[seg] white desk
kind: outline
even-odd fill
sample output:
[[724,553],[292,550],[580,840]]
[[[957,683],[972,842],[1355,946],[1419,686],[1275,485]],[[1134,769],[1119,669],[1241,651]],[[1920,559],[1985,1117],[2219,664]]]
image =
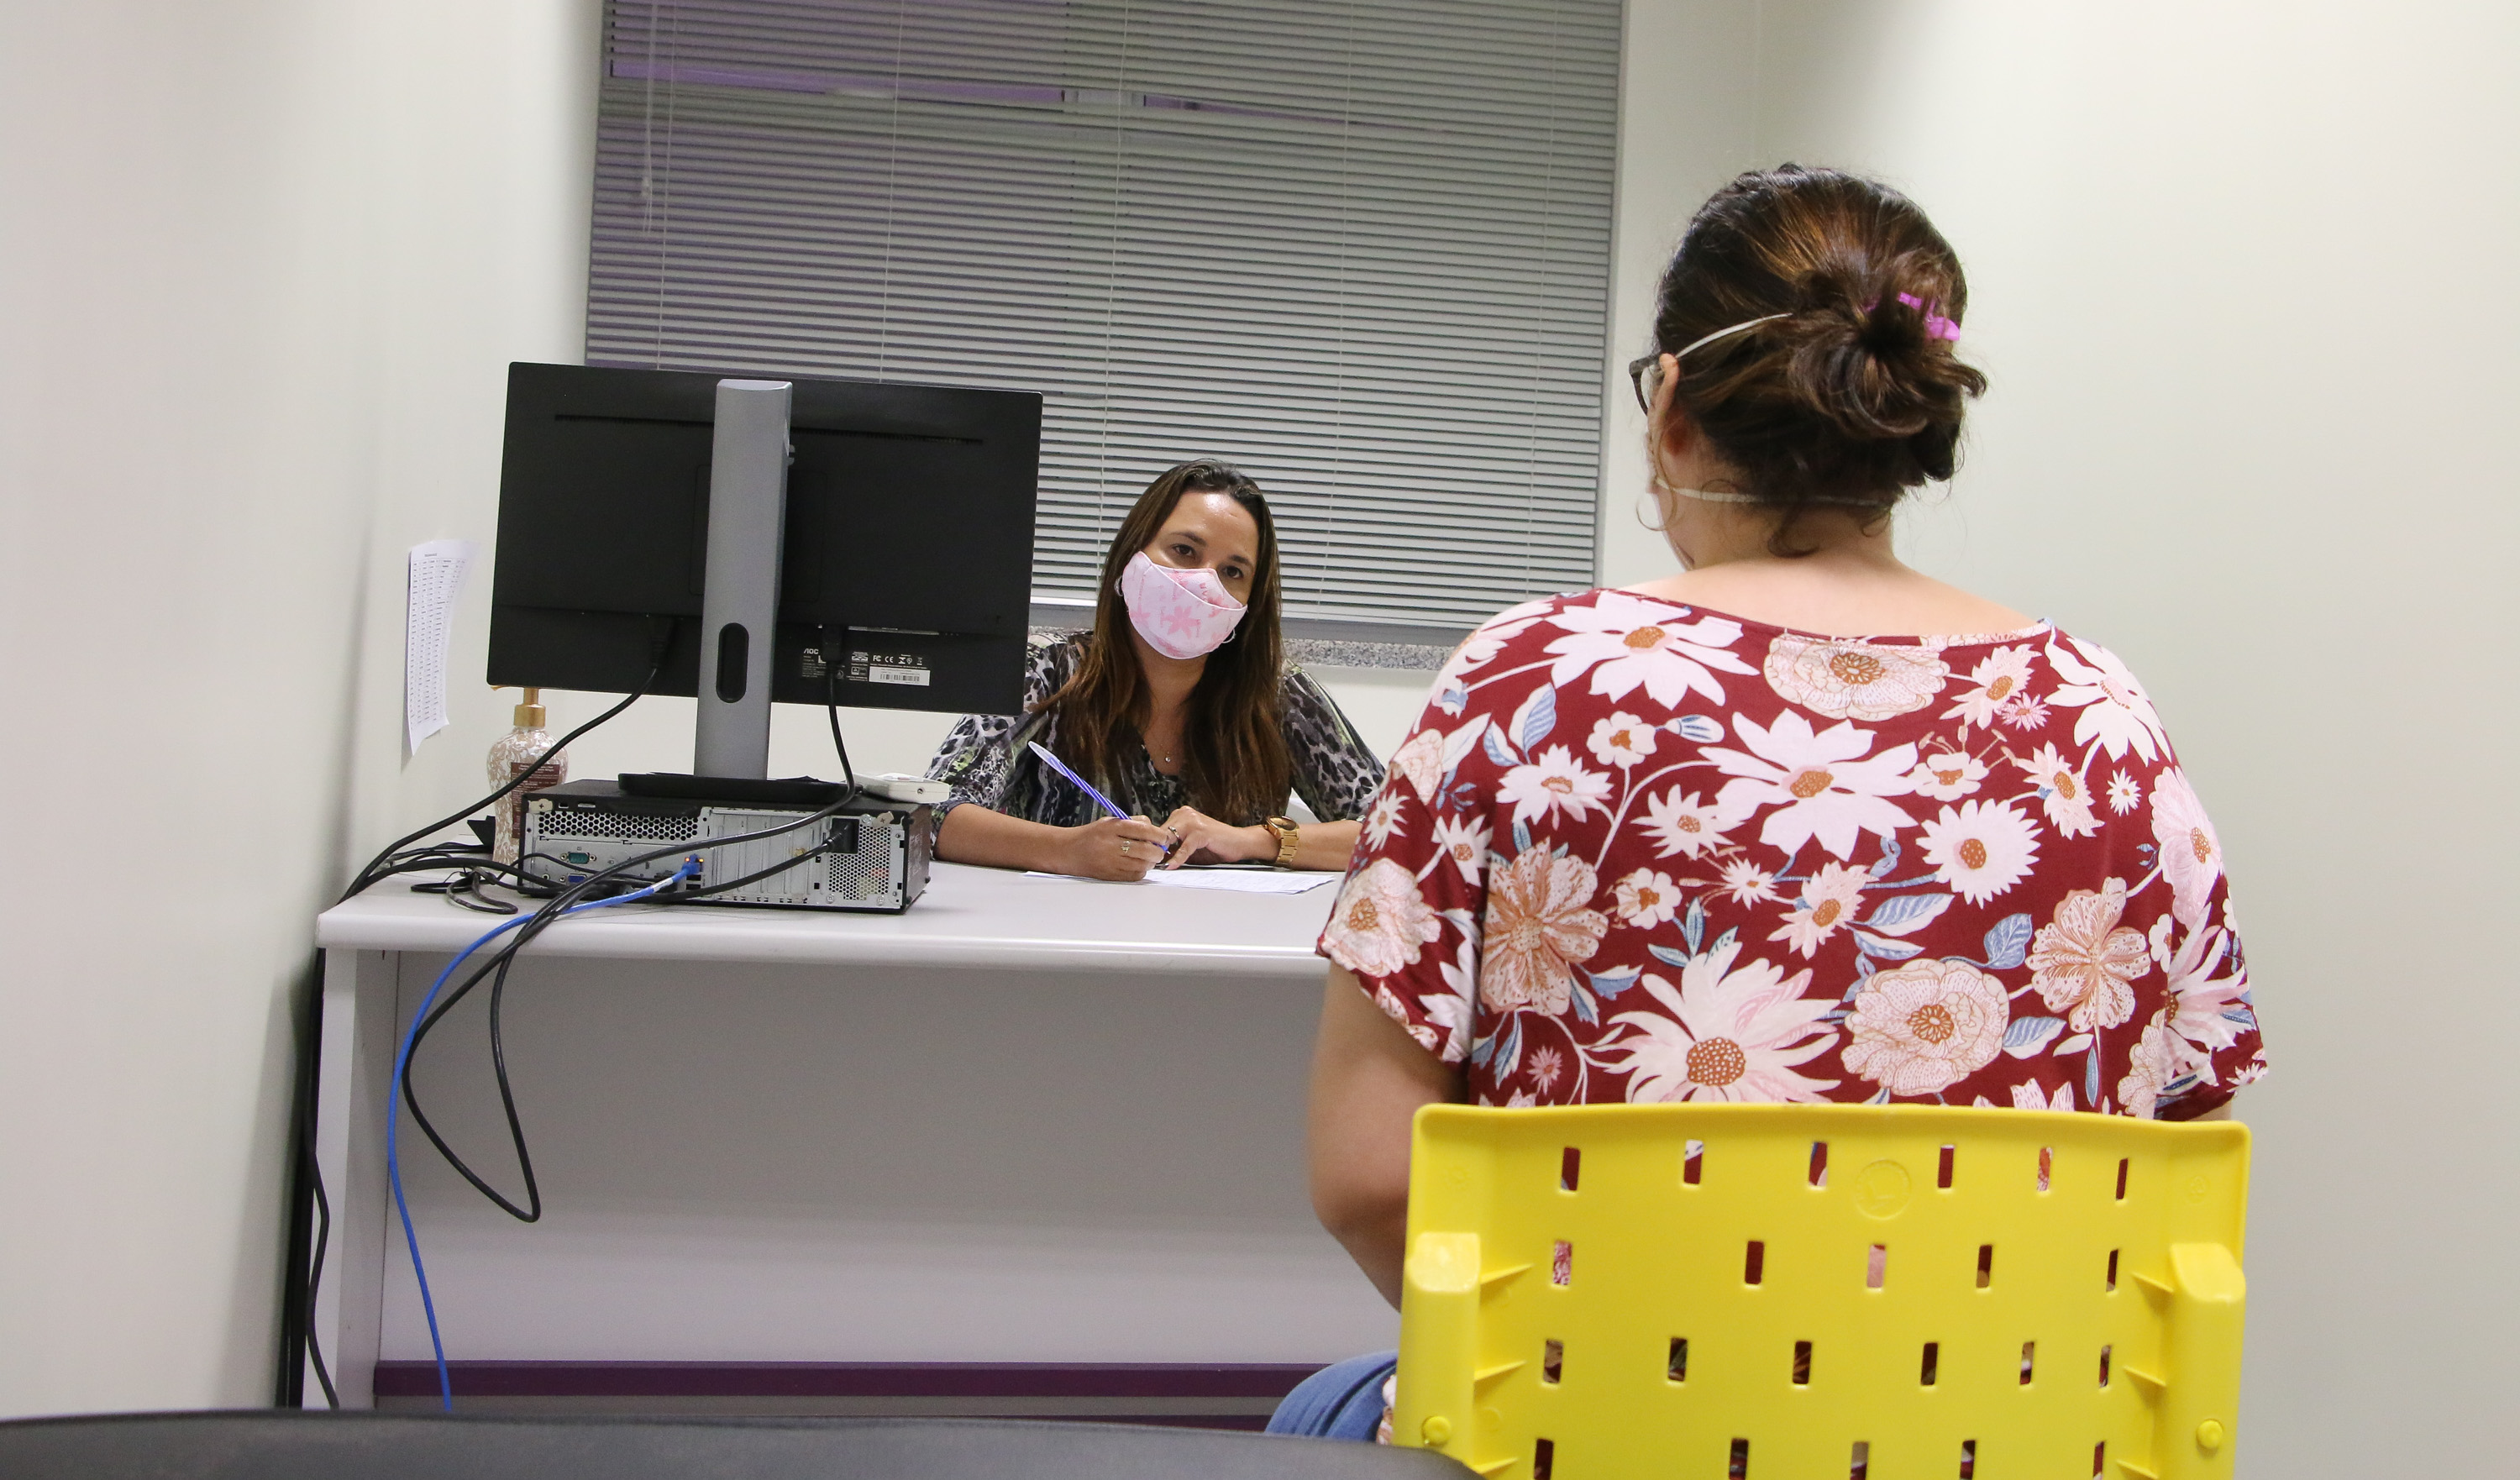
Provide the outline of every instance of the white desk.
[[[1311,948],[1335,887],[1289,897],[1143,888],[938,865],[926,896],[903,917],[629,906],[559,923],[534,942],[512,974],[505,1010],[508,1061],[547,1204],[541,1224],[518,1224],[463,1185],[405,1117],[403,1173],[450,1358],[513,1362],[1073,1363],[1321,1363],[1393,1342],[1397,1321],[1311,1216],[1303,1174],[1303,1093],[1325,967]],[[428,1338],[384,1179],[384,1110],[396,1038],[446,959],[498,921],[389,883],[322,916],[317,938],[328,952],[317,1148],[335,1222],[315,1321],[346,1404],[372,1403],[377,1362],[428,1359]],[[434,1121],[495,1184],[520,1198],[487,1064],[484,987],[430,1034],[414,1075]]]

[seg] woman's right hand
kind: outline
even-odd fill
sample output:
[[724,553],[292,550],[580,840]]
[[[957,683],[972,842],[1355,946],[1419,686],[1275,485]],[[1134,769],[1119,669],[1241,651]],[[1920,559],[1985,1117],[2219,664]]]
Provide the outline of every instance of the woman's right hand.
[[1102,817],[1081,826],[1064,830],[1061,872],[1081,876],[1135,882],[1163,860],[1171,835],[1142,815],[1126,819]]

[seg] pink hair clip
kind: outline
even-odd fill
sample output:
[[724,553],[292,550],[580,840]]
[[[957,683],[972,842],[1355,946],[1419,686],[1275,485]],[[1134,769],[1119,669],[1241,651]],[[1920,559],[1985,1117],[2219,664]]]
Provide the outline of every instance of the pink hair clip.
[[1955,342],[1961,336],[1958,325],[1917,296],[1903,292],[1896,295],[1900,302],[1921,313],[1924,317],[1925,331],[1929,336]]

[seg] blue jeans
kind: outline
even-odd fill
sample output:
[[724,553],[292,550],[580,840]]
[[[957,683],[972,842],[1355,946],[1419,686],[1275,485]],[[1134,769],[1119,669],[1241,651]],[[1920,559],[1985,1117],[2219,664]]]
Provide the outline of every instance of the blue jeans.
[[1326,1368],[1308,1377],[1285,1396],[1270,1419],[1266,1433],[1372,1442],[1383,1414],[1382,1384],[1396,1368],[1396,1351],[1350,1358]]

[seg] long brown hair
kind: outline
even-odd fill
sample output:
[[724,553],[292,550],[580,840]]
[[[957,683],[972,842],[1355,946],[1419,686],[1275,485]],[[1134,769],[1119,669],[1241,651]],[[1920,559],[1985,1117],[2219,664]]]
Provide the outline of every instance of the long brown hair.
[[1257,483],[1230,464],[1204,459],[1169,468],[1149,484],[1123,520],[1105,557],[1093,629],[1075,674],[1037,707],[1055,711],[1062,750],[1122,806],[1141,811],[1123,765],[1132,747],[1141,746],[1150,712],[1150,692],[1131,637],[1132,626],[1118,586],[1129,559],[1151,544],[1185,493],[1211,492],[1228,495],[1251,516],[1257,528],[1256,562],[1246,613],[1228,642],[1210,653],[1185,707],[1183,779],[1191,805],[1233,826],[1249,826],[1281,809],[1292,785],[1293,764],[1282,731],[1280,693],[1282,665],[1280,561],[1272,515]]
[[1967,306],[1966,280],[1954,249],[1912,200],[1880,183],[1845,172],[1790,164],[1737,176],[1699,208],[1660,283],[1655,327],[1655,351],[1672,354],[1726,327],[1776,317],[1688,354],[1679,366],[1675,400],[1742,477],[1742,489],[1778,516],[1771,550],[1787,555],[1786,535],[1804,512],[1829,504],[1885,516],[1910,486],[1953,476],[1965,402],[1986,389],[1986,377],[1955,356],[1951,340]]

